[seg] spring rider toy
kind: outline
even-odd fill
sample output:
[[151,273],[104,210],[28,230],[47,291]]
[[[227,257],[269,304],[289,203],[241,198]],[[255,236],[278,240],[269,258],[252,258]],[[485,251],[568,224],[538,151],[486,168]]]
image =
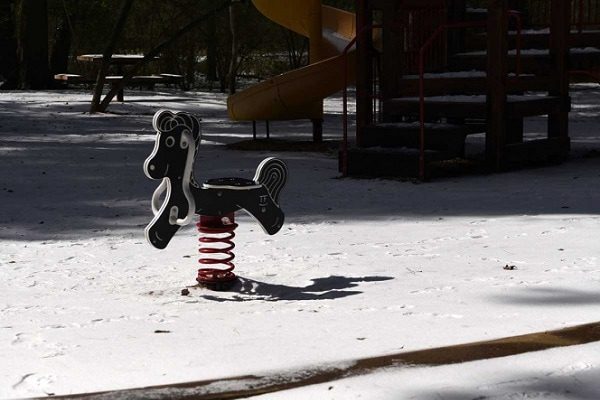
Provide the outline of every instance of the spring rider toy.
[[159,249],[164,249],[181,226],[189,224],[195,215],[199,215],[197,226],[200,233],[206,235],[199,238],[201,257],[198,262],[204,266],[198,270],[197,282],[201,285],[214,290],[226,290],[232,286],[237,278],[233,271],[234,248],[235,212],[243,209],[254,218],[268,235],[273,235],[280,230],[284,221],[284,214],[277,201],[287,178],[287,169],[284,162],[276,158],[267,158],[260,163],[252,180],[243,178],[220,178],[208,180],[201,185],[195,182],[193,170],[195,159],[201,141],[200,122],[189,113],[160,110],[154,115],[153,126],[157,133],[154,149],[144,163],[144,173],[151,179],[160,179],[161,183],[153,193],[151,202],[154,217],[145,229],[145,237],[151,245]]

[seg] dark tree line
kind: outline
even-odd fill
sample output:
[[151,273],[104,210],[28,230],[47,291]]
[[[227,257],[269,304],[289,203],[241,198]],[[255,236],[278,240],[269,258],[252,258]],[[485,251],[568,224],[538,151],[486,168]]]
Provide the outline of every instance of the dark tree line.
[[[55,87],[54,74],[67,72],[84,73],[89,66],[78,64],[75,58],[77,54],[100,53],[106,50],[111,38],[115,39],[113,49],[114,53],[145,53],[165,42],[182,27],[200,17],[208,10],[214,9],[222,0],[133,0],[122,31],[113,38],[120,8],[129,0],[0,0],[0,89],[46,89]],[[308,47],[305,39],[290,32],[265,18],[252,5],[250,0],[234,3],[228,8],[201,22],[161,50],[161,59],[153,67],[162,71],[184,75],[184,89],[204,85],[214,86],[223,91],[235,92],[238,77],[250,77],[263,78],[306,63]],[[329,0],[328,4],[352,9],[353,0]]]

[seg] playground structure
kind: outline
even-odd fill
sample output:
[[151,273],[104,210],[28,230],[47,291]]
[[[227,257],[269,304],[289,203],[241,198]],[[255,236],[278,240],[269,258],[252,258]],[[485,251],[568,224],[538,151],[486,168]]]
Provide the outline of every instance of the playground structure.
[[318,142],[322,140],[322,124],[323,112],[322,99],[343,89],[346,82],[342,72],[347,64],[353,67],[353,51],[345,54],[344,49],[356,34],[354,14],[332,7],[321,5],[321,0],[288,0],[284,1],[262,0],[253,0],[254,6],[269,19],[309,39],[309,65],[268,79],[233,95],[228,98],[228,115],[235,120],[276,120],[309,119],[313,122],[313,139]]
[[[152,210],[155,216],[145,229],[146,240],[155,248],[164,249],[181,226],[188,225],[196,214],[200,216],[197,226],[200,233],[206,234],[199,239],[201,257],[198,262],[204,266],[198,270],[197,283],[215,290],[227,290],[236,280],[233,263],[234,231],[237,226],[234,220],[235,212],[243,209],[255,219],[267,234],[273,235],[281,229],[284,221],[284,214],[278,204],[278,199],[287,177],[287,166],[279,159],[269,157],[260,163],[252,180],[243,178],[223,178],[211,179],[200,185],[196,183],[193,172],[195,158],[201,141],[200,122],[189,113],[160,110],[153,117],[153,126],[157,133],[154,150],[144,163],[144,172],[151,179],[162,180],[152,196]],[[224,268],[214,268],[219,264]]]
[[[468,135],[478,133],[485,134],[484,166],[493,172],[531,163],[561,162],[569,153],[568,114],[570,110],[569,80],[590,80],[600,82],[600,49],[595,47],[600,39],[600,0],[478,0],[360,0],[356,2],[356,15],[321,4],[319,0],[289,0],[283,1],[253,0],[254,6],[267,17],[293,31],[309,38],[310,48],[310,65],[271,78],[229,97],[227,110],[233,120],[273,120],[310,119],[313,123],[313,137],[316,142],[322,140],[322,99],[356,82],[356,135],[352,139],[348,133],[348,121],[345,115],[343,143],[340,152],[340,170],[345,175],[403,175],[428,179],[432,165],[465,157],[465,141]],[[526,118],[546,115],[548,123],[544,137],[527,131]]]
[[[537,162],[561,162],[569,152],[568,114],[570,109],[569,78],[575,76],[594,79],[600,60],[600,50],[590,46],[600,43],[600,35],[585,28],[600,26],[600,3],[596,0],[552,0],[543,2],[529,1],[488,0],[472,4],[465,0],[382,0],[357,1],[357,16],[356,83],[357,89],[356,136],[353,144],[346,133],[340,156],[340,169],[346,175],[404,175],[428,179],[433,164],[465,157],[465,140],[468,134],[485,133],[484,165],[493,172]],[[548,116],[545,136],[527,134],[524,119],[535,116]],[[381,28],[383,38],[381,47],[372,32]],[[488,8],[473,8],[484,4]]]

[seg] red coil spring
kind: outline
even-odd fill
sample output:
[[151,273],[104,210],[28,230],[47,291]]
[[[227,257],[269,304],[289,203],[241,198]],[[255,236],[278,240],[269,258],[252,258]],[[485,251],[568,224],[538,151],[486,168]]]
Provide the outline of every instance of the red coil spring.
[[[199,221],[196,225],[199,232],[207,235],[199,238],[200,247],[198,253],[208,256],[199,258],[199,263],[203,265],[215,265],[219,264],[227,268],[216,268],[208,267],[199,269],[197,279],[200,284],[218,290],[223,290],[232,285],[236,279],[236,275],[232,272],[235,267],[232,261],[235,257],[232,251],[236,245],[232,241],[235,236],[234,231],[238,225],[234,221],[234,213],[223,216],[200,216]],[[213,246],[218,243],[226,246]]]

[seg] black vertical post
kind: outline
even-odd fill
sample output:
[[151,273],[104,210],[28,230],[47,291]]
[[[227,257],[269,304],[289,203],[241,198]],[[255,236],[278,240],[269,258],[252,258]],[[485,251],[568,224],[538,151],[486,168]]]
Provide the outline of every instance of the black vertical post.
[[356,30],[357,34],[356,47],[356,142],[357,146],[361,147],[364,140],[362,137],[363,128],[372,121],[373,117],[369,92],[371,87],[370,80],[373,74],[370,53],[371,32],[360,32],[366,27],[372,25],[372,12],[370,8],[367,4],[367,0],[358,0],[356,12]]
[[548,115],[548,137],[563,138],[565,142],[564,155],[568,152],[570,146],[568,128],[568,118],[570,98],[569,97],[569,82],[568,65],[570,22],[571,0],[551,0],[550,52],[550,56],[553,63],[552,73],[553,75],[550,81],[550,85],[549,95],[560,97],[562,106],[560,110]]
[[[50,81],[49,67],[48,62],[48,23],[47,0],[23,0],[17,3],[17,12],[18,16],[17,27],[17,54],[19,71],[19,85],[21,89],[46,89]],[[3,14],[2,19],[6,19]]]
[[313,142],[316,143],[321,143],[323,140],[323,119],[319,118],[315,118],[317,119],[311,119],[313,132]]
[[507,0],[488,0],[487,35],[487,78],[488,82],[487,105],[486,161],[490,167],[496,170],[503,168],[504,164],[504,147],[506,140],[507,125],[506,102],[507,48],[507,30],[508,26],[507,15]]
[[[448,0],[447,5],[447,20],[451,22],[460,22],[466,20],[466,0]],[[464,29],[453,29],[448,31],[447,35],[448,37],[448,47],[447,56],[449,57],[454,54],[464,51]]]
[[[118,90],[117,97],[117,101],[123,102],[124,100],[124,88],[122,87]],[[124,75],[123,69],[121,64],[117,64],[117,75],[121,76],[123,79]]]

